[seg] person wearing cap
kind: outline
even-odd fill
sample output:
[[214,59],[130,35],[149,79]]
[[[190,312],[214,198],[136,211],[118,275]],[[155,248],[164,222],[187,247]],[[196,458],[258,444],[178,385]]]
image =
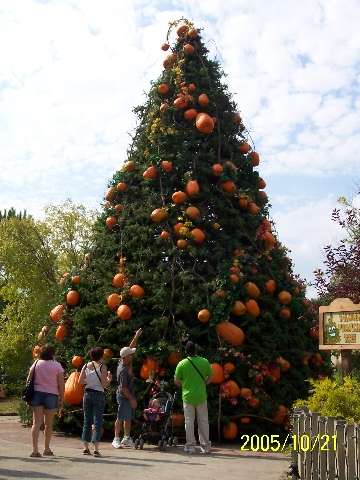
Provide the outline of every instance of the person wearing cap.
[[[135,347],[142,332],[142,329],[137,330],[133,339],[128,347],[123,347],[120,351],[120,358],[117,370],[117,378],[118,384],[117,393],[118,411],[114,429],[115,433],[112,445],[114,448],[133,447],[134,444],[130,436],[131,428],[131,422],[133,415],[133,411],[136,409],[137,403],[134,393],[133,384],[132,359],[136,351]],[[120,433],[123,424],[124,436],[120,441]]]
[[211,380],[212,370],[209,361],[205,358],[196,355],[196,350],[194,342],[188,341],[185,347],[187,357],[178,363],[175,373],[174,380],[175,384],[182,387],[182,396],[185,420],[186,442],[183,452],[191,454],[195,452],[196,442],[194,432],[194,427],[195,415],[197,419],[200,446],[201,453],[210,453],[211,443],[209,439],[209,429],[206,386]]

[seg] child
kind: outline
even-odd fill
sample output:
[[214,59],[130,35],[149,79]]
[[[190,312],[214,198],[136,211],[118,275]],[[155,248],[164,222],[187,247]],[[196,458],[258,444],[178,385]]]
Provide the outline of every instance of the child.
[[160,406],[160,401],[157,399],[151,399],[149,403],[149,407],[145,409],[144,408],[143,415],[145,420],[152,423],[160,420],[161,409]]

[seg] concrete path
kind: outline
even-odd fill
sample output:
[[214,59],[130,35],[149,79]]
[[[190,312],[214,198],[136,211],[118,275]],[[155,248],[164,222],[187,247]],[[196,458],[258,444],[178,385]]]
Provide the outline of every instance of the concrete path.
[[184,454],[180,447],[170,449],[165,452],[160,452],[154,447],[145,445],[144,450],[124,449],[114,450],[110,443],[104,442],[100,447],[104,458],[84,457],[81,452],[82,445],[78,439],[66,437],[59,435],[54,436],[52,447],[55,454],[53,458],[45,457],[38,459],[30,458],[30,430],[22,427],[18,422],[17,417],[0,417],[0,479],[12,480],[18,478],[33,480],[53,479],[58,480],[74,479],[79,480],[121,479],[128,480],[265,480],[279,480],[284,471],[288,469],[289,461],[286,456],[279,454],[240,452],[234,448],[214,448],[214,452],[210,457],[199,454],[189,456]]

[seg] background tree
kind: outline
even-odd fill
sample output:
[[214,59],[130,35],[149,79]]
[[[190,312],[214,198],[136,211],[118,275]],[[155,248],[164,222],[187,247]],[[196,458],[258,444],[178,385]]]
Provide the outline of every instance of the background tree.
[[[47,207],[45,221],[37,221],[25,214],[19,214],[12,209],[2,215],[0,226],[0,362],[3,383],[11,383],[20,380],[24,377],[30,358],[31,347],[37,340],[37,333],[48,317],[49,308],[61,290],[59,283],[60,271],[78,269],[80,262],[79,258],[84,256],[91,240],[89,232],[91,221],[91,212],[68,201],[64,205]],[[78,245],[72,246],[75,238]]]
[[[135,366],[136,372],[140,378],[137,387],[140,398],[146,403],[149,384],[144,381],[149,378],[166,379],[171,385],[175,366],[183,354],[183,342],[188,338],[194,340],[213,364],[214,384],[209,389],[210,420],[213,426],[219,428],[230,420],[232,434],[240,426],[260,431],[286,426],[288,409],[294,399],[307,394],[306,378],[324,373],[323,358],[316,350],[316,340],[309,333],[313,318],[304,297],[304,287],[293,275],[291,262],[284,247],[276,240],[269,214],[265,183],[256,169],[260,161],[259,155],[248,142],[248,134],[223,81],[219,63],[209,59],[199,31],[188,21],[172,23],[163,50],[170,50],[169,37],[177,28],[177,37],[164,62],[164,70],[159,79],[152,84],[145,104],[135,109],[138,125],[123,168],[115,173],[106,192],[104,207],[96,222],[94,245],[79,276],[66,278],[58,306],[52,310],[53,325],[50,333],[62,344],[61,355],[71,366],[72,355],[84,355],[91,346],[100,345],[112,349],[107,355],[116,357],[120,348],[129,342],[134,330],[140,327],[144,329]],[[109,398],[109,408],[114,411],[113,398]]]
[[345,236],[337,246],[326,245],[325,250],[326,255],[325,266],[325,270],[320,269],[315,272],[316,278],[315,285],[319,295],[323,301],[329,303],[336,298],[349,298],[355,303],[360,303],[360,209],[350,203],[344,198],[340,198],[339,201],[343,208],[338,208],[333,211],[332,218],[344,230]]

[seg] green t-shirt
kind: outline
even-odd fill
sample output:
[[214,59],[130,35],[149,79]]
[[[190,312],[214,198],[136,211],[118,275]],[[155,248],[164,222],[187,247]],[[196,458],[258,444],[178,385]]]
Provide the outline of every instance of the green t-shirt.
[[[205,402],[207,398],[206,385],[203,379],[202,379],[197,371],[187,358],[179,362],[176,368],[175,377],[182,382],[182,396],[183,402],[195,406],[199,405]],[[204,378],[205,379],[212,374],[211,366],[207,359],[195,355],[191,360],[201,373]]]

